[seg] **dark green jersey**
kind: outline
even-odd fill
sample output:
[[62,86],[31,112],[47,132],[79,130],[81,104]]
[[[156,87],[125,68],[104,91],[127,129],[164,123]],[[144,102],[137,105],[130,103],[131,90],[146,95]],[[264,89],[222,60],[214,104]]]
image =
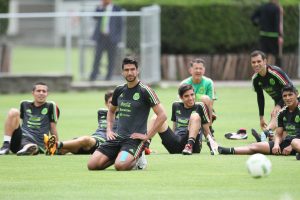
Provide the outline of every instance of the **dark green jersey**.
[[40,106],[41,107],[36,107],[32,101],[22,101],[20,107],[20,117],[22,120],[22,124],[21,129],[22,127],[23,136],[27,138],[34,143],[35,143],[42,147],[44,146],[43,137],[44,134],[48,134],[50,131],[50,123],[53,122],[57,122],[59,115],[59,110],[55,103],[53,102],[47,102]]
[[277,118],[278,127],[282,127],[284,131],[286,131],[288,135],[292,136],[296,136],[297,134],[300,138],[300,105],[298,105],[294,111],[290,112],[287,106],[283,107],[283,109],[278,113]]
[[275,66],[273,66],[267,65],[267,71],[265,76],[262,76],[257,73],[254,74],[252,78],[252,82],[253,86],[254,89],[257,94],[257,99],[259,110],[260,117],[264,115],[264,102],[265,104],[263,90],[270,95],[270,97],[274,100],[275,104],[281,105],[282,106],[283,105],[283,101],[281,96],[281,92],[282,88],[286,85],[292,85],[292,83],[289,77],[279,68]]
[[128,88],[126,84],[117,87],[114,91],[112,101],[112,105],[118,106],[119,118],[117,130],[117,134],[122,137],[129,137],[133,133],[141,133],[146,134],[147,130],[147,122],[150,110],[150,108],[160,103],[154,91],[150,87],[143,84],[143,83],[139,82],[136,86],[132,88]]
[[189,121],[191,114],[195,112],[198,113],[201,119],[201,124],[205,124],[211,121],[209,119],[208,109],[206,105],[204,103],[200,102],[196,102],[196,104],[191,108],[185,108],[183,102],[174,102],[172,106],[172,115],[171,120],[176,123],[174,124],[176,125],[175,128],[174,133],[179,135],[183,135],[187,133],[187,131],[186,133],[188,127]]

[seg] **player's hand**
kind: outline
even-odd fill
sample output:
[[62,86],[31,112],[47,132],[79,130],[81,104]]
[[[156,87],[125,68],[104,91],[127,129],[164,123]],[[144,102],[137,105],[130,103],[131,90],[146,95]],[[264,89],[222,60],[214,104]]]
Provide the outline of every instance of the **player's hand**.
[[290,144],[288,147],[287,145],[287,147],[283,149],[282,154],[288,156],[286,155],[290,155],[292,150],[292,148]]
[[280,155],[281,154],[281,150],[279,146],[280,145],[274,145],[274,147],[272,149],[272,153],[275,155]]
[[108,131],[106,135],[107,139],[108,140],[112,140],[116,139],[116,134],[112,131]]
[[130,138],[133,139],[137,139],[145,141],[149,139],[146,134],[138,133],[134,133],[132,134],[131,134]]
[[260,126],[262,130],[265,130],[267,127],[267,125],[263,117],[261,120],[260,118]]

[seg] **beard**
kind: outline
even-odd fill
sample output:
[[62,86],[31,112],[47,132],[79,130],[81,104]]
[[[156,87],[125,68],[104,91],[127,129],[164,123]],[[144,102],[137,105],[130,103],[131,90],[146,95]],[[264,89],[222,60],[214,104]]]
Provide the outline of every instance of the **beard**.
[[127,82],[134,82],[136,80],[136,76],[130,76],[125,78]]

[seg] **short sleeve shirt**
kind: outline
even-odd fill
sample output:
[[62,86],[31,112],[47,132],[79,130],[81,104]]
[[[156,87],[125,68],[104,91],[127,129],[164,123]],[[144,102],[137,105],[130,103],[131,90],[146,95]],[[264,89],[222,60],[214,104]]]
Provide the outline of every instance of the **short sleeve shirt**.
[[300,107],[299,104],[295,110],[291,112],[289,111],[287,106],[283,107],[283,109],[278,113],[277,118],[278,127],[282,127],[284,131],[286,131],[288,135],[292,136],[296,136],[296,135],[300,136]]

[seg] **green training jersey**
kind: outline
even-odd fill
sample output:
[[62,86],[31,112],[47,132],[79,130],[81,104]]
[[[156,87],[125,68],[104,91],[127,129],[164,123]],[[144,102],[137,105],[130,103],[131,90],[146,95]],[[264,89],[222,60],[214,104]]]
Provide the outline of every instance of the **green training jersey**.
[[200,101],[200,99],[202,95],[206,95],[210,97],[210,99],[215,100],[217,99],[215,93],[214,85],[212,80],[209,78],[205,76],[202,76],[202,79],[200,83],[193,83],[192,78],[193,77],[189,77],[182,81],[181,84],[188,84],[193,86],[195,94],[196,100],[196,101]]

